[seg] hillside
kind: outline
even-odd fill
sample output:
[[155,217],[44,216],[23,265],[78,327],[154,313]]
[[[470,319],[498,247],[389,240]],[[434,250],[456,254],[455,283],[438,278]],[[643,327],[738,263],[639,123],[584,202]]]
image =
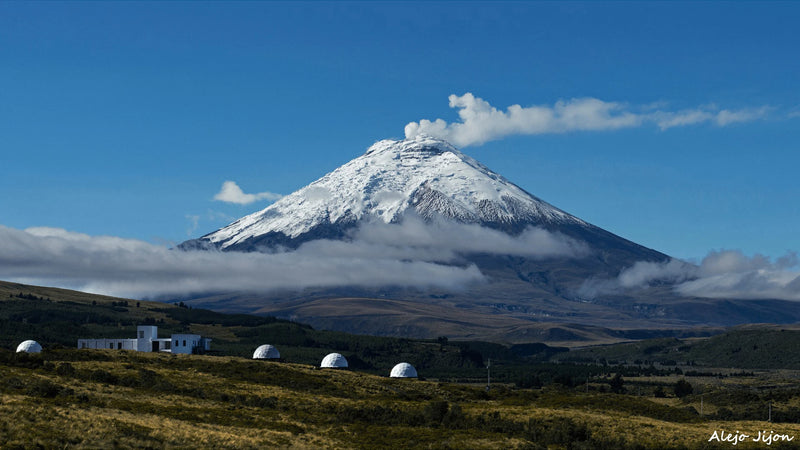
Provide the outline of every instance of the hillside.
[[[727,448],[730,444],[707,444],[713,430],[742,430],[755,436],[760,429],[800,436],[800,391],[794,383],[799,371],[742,372],[709,370],[700,364],[719,363],[722,354],[756,354],[745,349],[763,345],[776,350],[777,358],[800,337],[798,329],[770,327],[736,329],[708,339],[663,339],[569,351],[537,343],[506,346],[485,342],[461,342],[373,337],[315,330],[307,326],[273,318],[224,314],[167,304],[99,296],[67,290],[0,282],[0,437],[1,448],[200,447],[433,448]],[[214,355],[173,355],[111,350],[76,350],[75,339],[84,336],[130,337],[137,323],[158,323],[162,333],[189,331],[213,337]],[[341,351],[351,362],[351,371],[318,370],[320,358],[329,351]],[[253,361],[249,357],[256,344],[268,342],[279,346],[283,362]],[[388,379],[388,369],[401,360],[413,363],[420,373],[420,380]],[[17,342],[29,338],[40,340],[46,350],[34,355],[12,353]],[[697,361],[666,361],[673,354],[698,357]],[[491,390],[486,390],[486,362],[491,358]],[[790,354],[781,367],[796,367]],[[758,448],[756,443],[742,442],[739,448]],[[765,422],[769,405],[774,423]],[[641,355],[650,355],[650,361],[633,361]],[[770,448],[791,448],[776,441]]]
[[0,412],[5,419],[0,424],[0,447],[200,447],[253,448],[297,446],[323,448],[469,448],[704,448],[713,429],[771,430],[788,435],[800,434],[800,424],[733,421],[697,416],[695,398],[662,399],[598,392],[594,383],[590,392],[560,388],[529,390],[497,386],[488,392],[482,387],[409,380],[396,380],[357,372],[322,370],[304,365],[245,360],[241,358],[188,355],[181,356],[120,351],[55,350],[36,355],[15,354],[0,349]]
[[572,351],[559,357],[561,361],[584,362],[606,361],[615,364],[648,364],[685,365],[701,367],[774,370],[783,369],[800,370],[800,354],[796,351],[800,346],[800,325],[777,325],[761,324],[734,327],[720,334],[704,339],[686,339],[666,338],[642,340],[637,342],[587,348]]
[[415,340],[381,337],[315,330],[309,326],[275,318],[240,314],[225,314],[173,304],[106,297],[69,290],[0,282],[0,348],[13,349],[23,340],[35,339],[46,348],[75,348],[79,338],[123,338],[135,336],[136,326],[146,324],[158,325],[161,337],[176,333],[193,333],[212,338],[212,354],[249,357],[257,346],[268,343],[279,347],[283,360],[314,365],[329,352],[339,352],[349,359],[351,367],[381,374],[403,359],[428,372],[476,369],[481,374],[484,355],[470,349],[474,345],[480,346],[487,357],[517,357],[504,346],[486,343],[445,343],[435,340]]

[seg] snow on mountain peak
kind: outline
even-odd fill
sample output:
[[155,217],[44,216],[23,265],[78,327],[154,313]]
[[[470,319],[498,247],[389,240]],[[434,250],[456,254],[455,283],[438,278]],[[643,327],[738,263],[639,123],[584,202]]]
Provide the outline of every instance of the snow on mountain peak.
[[497,226],[516,224],[542,225],[549,223],[568,223],[586,225],[583,221],[560,210],[531,195],[466,155],[447,142],[424,135],[402,140],[382,140],[374,144],[363,154],[297,191],[282,198],[263,210],[247,216],[203,238],[224,248],[270,233],[281,233],[292,240],[318,226],[338,225],[349,226],[363,220],[380,220],[385,223],[396,222],[409,210],[426,219],[443,217],[466,223],[477,223]]
[[397,141],[389,139],[382,140],[377,142],[368,148],[364,155],[374,154],[387,151],[394,152],[416,152],[443,153],[449,151],[458,153],[457,149],[449,143],[443,140],[435,138],[425,134],[420,134],[413,137]]

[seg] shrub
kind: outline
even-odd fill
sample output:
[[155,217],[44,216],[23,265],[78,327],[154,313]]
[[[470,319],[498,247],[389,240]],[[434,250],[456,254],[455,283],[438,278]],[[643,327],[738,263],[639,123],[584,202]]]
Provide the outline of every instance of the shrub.
[[117,382],[118,378],[114,375],[105,370],[101,369],[97,369],[92,371],[89,377],[90,380],[101,383],[114,384]]
[[75,368],[71,364],[67,362],[59,363],[56,369],[56,373],[61,376],[74,376],[76,372]]
[[62,390],[61,386],[48,380],[37,380],[30,384],[26,392],[27,395],[45,398],[53,398],[60,394]]
[[689,395],[693,393],[693,387],[689,382],[684,379],[679,379],[675,384],[674,389],[674,393],[676,397],[680,397],[682,398]]

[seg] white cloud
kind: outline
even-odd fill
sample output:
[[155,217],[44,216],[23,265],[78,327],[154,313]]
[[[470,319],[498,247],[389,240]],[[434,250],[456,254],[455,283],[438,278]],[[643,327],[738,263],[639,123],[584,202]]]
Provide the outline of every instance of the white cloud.
[[110,295],[133,297],[158,297],[224,291],[269,292],[282,289],[302,289],[308,287],[373,287],[394,286],[459,290],[487,280],[476,266],[465,262],[461,255],[469,253],[491,253],[510,254],[536,258],[563,257],[581,257],[590,253],[587,245],[565,236],[531,227],[516,238],[484,227],[441,221],[427,223],[416,217],[409,217],[400,224],[368,223],[354,230],[345,241],[319,240],[308,242],[293,251],[277,251],[270,253],[252,253],[172,250],[140,241],[106,236],[91,236],[55,228],[31,228],[23,231],[0,226],[0,273],[3,279],[34,284],[54,285]]
[[[516,237],[479,226],[442,221],[430,223],[411,217],[398,224],[370,223],[355,229],[345,241],[319,240],[308,242],[296,250],[266,254],[210,251],[175,251],[140,241],[107,236],[93,236],[44,227],[21,230],[0,226],[0,273],[4,279],[26,283],[53,285],[125,297],[151,297],[185,295],[215,291],[242,291],[263,292],[311,287],[371,287],[394,286],[459,290],[487,280],[477,267],[466,263],[462,256],[469,253],[509,254],[533,258],[581,258],[592,252],[586,244],[556,233],[532,227]],[[580,297],[589,299],[606,294],[614,294],[659,284],[670,284],[676,293],[687,297],[800,300],[800,259],[793,251],[775,260],[761,255],[747,256],[740,251],[711,251],[698,266],[674,259],[664,262],[639,262],[624,270],[614,279],[588,279],[578,291]]]
[[592,299],[602,295],[620,293],[629,289],[646,287],[655,282],[679,283],[697,275],[697,266],[675,259],[662,262],[639,261],[630,267],[623,269],[617,277],[612,279],[601,279],[593,278],[585,281],[579,289],[577,293],[580,298]]
[[676,290],[683,295],[716,298],[735,298],[739,299],[758,298],[771,298],[789,300],[800,300],[800,269],[797,254],[790,252],[774,261],[763,255],[746,256],[738,251],[712,251],[703,260],[699,267],[698,278],[677,285]]
[[243,205],[249,204],[261,200],[272,200],[272,201],[280,199],[282,195],[269,192],[265,192],[254,194],[250,194],[244,193],[240,187],[233,181],[228,180],[223,183],[220,191],[213,198],[214,200]]
[[316,240],[303,244],[296,252],[303,254],[325,256],[345,256],[355,258],[374,258],[378,256],[404,261],[422,261],[440,263],[463,263],[463,254],[496,254],[522,256],[535,259],[558,258],[580,258],[591,254],[588,245],[563,235],[532,227],[515,236],[474,224],[464,224],[443,220],[428,223],[412,215],[406,216],[401,223],[387,224],[379,221],[362,225],[351,232],[348,240]]
[[648,123],[653,123],[663,130],[674,127],[708,123],[725,126],[735,123],[752,121],[764,118],[772,108],[765,107],[736,110],[719,109],[714,105],[678,111],[658,109],[664,105],[656,104],[633,107],[623,103],[607,102],[594,98],[579,98],[559,101],[552,105],[540,105],[524,107],[517,104],[510,106],[504,111],[498,110],[486,101],[469,93],[460,96],[449,95],[449,106],[458,110],[460,122],[448,123],[442,119],[432,121],[425,119],[407,124],[404,130],[407,138],[422,134],[444,139],[458,146],[477,145],[511,135],[525,135],[569,132],[574,131],[596,131],[638,127]]
[[188,215],[188,213],[185,217],[190,221],[190,225],[186,232],[187,237],[188,236],[192,236],[199,226],[200,216],[198,215]]
[[338,254],[334,252],[320,253],[312,247],[296,251],[270,254],[208,251],[177,251],[135,240],[103,236],[93,236],[52,228],[40,228],[21,230],[0,226],[0,272],[4,279],[27,283],[53,285],[112,295],[131,297],[155,297],[167,295],[183,295],[213,291],[243,291],[266,292],[282,289],[301,289],[307,287],[378,286],[434,287],[456,290],[485,280],[475,265],[451,266],[423,261],[408,261],[381,254]]
[[767,299],[800,300],[800,263],[796,253],[790,252],[772,262],[771,258],[761,255],[747,256],[739,251],[725,250],[710,252],[698,266],[677,260],[662,263],[646,262],[638,262],[631,267],[622,271],[617,278],[604,280],[587,280],[579,290],[578,295],[584,298],[593,298],[602,294],[618,293],[630,288],[644,288],[654,283],[669,283],[674,285],[674,290],[681,295],[692,297],[741,299]]
[[760,108],[749,108],[736,111],[722,110],[717,113],[714,118],[714,123],[719,126],[724,126],[735,123],[748,122],[764,118],[771,109],[771,108],[765,106]]
[[655,111],[651,116],[662,131],[674,127],[693,125],[713,120],[714,116],[711,112],[701,109],[696,109],[692,110],[684,110],[676,112]]
[[683,110],[675,112],[659,111],[650,114],[649,118],[657,124],[662,131],[673,127],[693,125],[707,122],[722,127],[732,124],[737,123],[749,122],[765,118],[772,108],[765,106],[758,108],[748,108],[737,110],[720,110],[713,105],[693,109]]

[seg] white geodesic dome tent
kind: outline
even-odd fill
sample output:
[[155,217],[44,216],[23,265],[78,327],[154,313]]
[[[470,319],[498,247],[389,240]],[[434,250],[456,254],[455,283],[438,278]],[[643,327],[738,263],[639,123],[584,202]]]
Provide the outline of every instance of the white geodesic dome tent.
[[337,353],[331,353],[326,356],[322,361],[320,367],[323,368],[347,368],[348,364],[347,360],[341,354]]
[[26,340],[19,344],[16,350],[17,353],[23,352],[24,353],[40,353],[42,350],[42,346],[37,342],[33,340]]
[[416,369],[409,363],[401,362],[393,367],[390,373],[390,377],[395,378],[417,378],[418,376]]
[[277,348],[269,344],[265,344],[258,347],[255,351],[253,355],[253,359],[280,359],[280,354]]

